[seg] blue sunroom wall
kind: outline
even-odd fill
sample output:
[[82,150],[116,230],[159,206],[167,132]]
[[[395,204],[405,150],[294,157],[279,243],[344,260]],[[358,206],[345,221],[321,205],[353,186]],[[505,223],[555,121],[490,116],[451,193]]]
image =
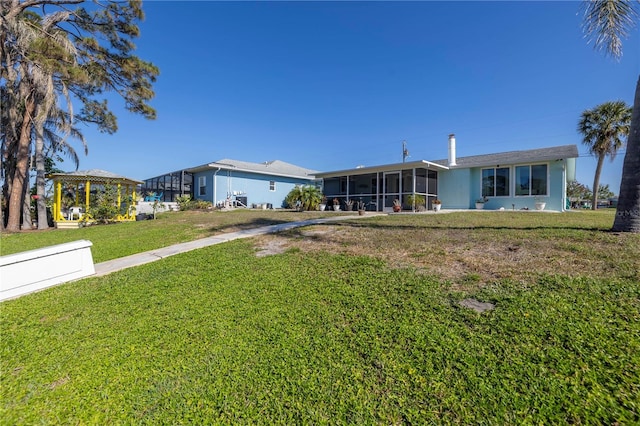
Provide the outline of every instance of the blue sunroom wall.
[[[213,178],[215,171],[200,172],[194,174],[193,189],[195,198],[210,201],[215,203],[224,202],[228,193],[240,193],[238,196],[247,197],[247,204],[250,208],[252,204],[272,204],[274,208],[284,207],[284,200],[287,194],[297,185],[314,184],[311,180],[266,175],[254,173],[227,171],[222,170],[215,175],[216,183],[216,196],[214,201],[214,187]],[[206,176],[206,191],[205,195],[199,195],[199,180],[200,176]],[[275,191],[270,191],[270,181],[275,181]]]
[[472,190],[472,175],[470,169],[454,169],[452,170],[444,170],[438,172],[438,197],[442,202],[442,208],[447,209],[467,209],[470,207],[469,200],[473,198],[471,194]]

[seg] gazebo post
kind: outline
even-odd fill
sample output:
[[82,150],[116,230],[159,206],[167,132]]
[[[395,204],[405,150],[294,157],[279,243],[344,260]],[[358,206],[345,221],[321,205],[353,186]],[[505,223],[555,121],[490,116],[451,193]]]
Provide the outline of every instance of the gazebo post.
[[117,185],[117,200],[118,212],[122,211],[121,210],[121,185],[119,182]]
[[55,187],[54,196],[54,220],[59,221],[62,215],[61,210],[62,206],[61,205],[61,200],[62,184],[61,180],[54,180],[54,189]]
[[90,180],[87,180],[85,186],[85,214],[88,212],[90,204]]
[[132,204],[131,191],[131,187],[128,183],[126,186],[126,190],[127,210],[127,214],[126,212],[127,218],[131,219],[131,208]]

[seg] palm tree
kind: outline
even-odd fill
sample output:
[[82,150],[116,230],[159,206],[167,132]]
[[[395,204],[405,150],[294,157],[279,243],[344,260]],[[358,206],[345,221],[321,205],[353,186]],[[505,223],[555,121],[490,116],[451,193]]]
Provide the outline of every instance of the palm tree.
[[79,101],[83,106],[78,115],[73,115],[71,107],[66,108],[72,120],[51,126],[64,133],[58,125],[80,122],[96,124],[100,131],[112,133],[117,130],[116,116],[110,111],[106,101],[99,99],[105,90],[113,90],[124,99],[126,109],[150,119],[155,119],[155,111],[147,102],[154,96],[152,85],[158,73],[157,67],[133,55],[133,40],[140,35],[137,23],[144,18],[140,2],[107,2],[88,10],[77,0],[39,0],[35,1],[1,0],[0,5],[0,96],[3,104],[0,119],[3,130],[0,134],[3,179],[2,208],[6,215],[6,230],[20,229],[20,214],[24,198],[28,191],[27,181],[29,160],[33,151],[34,136],[40,182],[42,175],[42,154],[47,123],[55,119],[58,100],[62,97]]
[[618,150],[625,144],[625,140],[629,132],[631,116],[631,108],[626,105],[623,101],[616,101],[614,102],[607,102],[596,107],[583,112],[578,124],[578,130],[583,136],[583,143],[588,146],[591,153],[597,156],[598,160],[595,173],[593,187],[593,196],[592,209],[597,209],[598,191],[601,171],[604,160],[607,156],[612,160],[614,159]]
[[[583,28],[586,34],[594,43],[595,48],[603,51],[616,59],[620,59],[622,55],[622,44],[621,39],[627,37],[631,30],[638,24],[638,0],[593,0],[584,2],[584,15]],[[640,172],[640,115],[640,75],[636,87],[629,134],[623,168],[616,215],[612,230],[620,232],[640,232]]]

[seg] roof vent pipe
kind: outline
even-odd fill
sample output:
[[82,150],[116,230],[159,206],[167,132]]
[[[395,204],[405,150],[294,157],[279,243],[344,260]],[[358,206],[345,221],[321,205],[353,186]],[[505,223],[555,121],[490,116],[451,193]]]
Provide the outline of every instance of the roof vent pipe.
[[455,134],[450,134],[449,137],[448,152],[448,156],[449,166],[456,166],[456,145]]

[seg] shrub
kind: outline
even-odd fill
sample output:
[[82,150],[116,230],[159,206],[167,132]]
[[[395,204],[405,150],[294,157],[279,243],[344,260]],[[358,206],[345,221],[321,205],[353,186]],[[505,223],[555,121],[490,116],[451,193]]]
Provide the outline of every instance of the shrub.
[[88,211],[90,216],[97,221],[107,223],[114,220],[117,215],[121,213],[117,205],[117,189],[112,185],[105,185],[102,191],[97,192],[92,198]]
[[191,205],[193,209],[204,210],[212,208],[213,205],[212,202],[203,200],[195,200],[193,201],[192,201]]
[[317,210],[319,205],[323,199],[323,195],[319,188],[313,185],[295,186],[287,195],[285,198],[285,203],[289,208],[309,211]]
[[193,204],[195,204],[190,195],[183,195],[185,196],[180,196],[176,197],[176,202],[178,206],[181,211],[190,210],[193,208]]
[[407,204],[413,208],[414,206],[417,210],[420,206],[424,207],[426,203],[426,199],[424,195],[408,195],[407,198]]

